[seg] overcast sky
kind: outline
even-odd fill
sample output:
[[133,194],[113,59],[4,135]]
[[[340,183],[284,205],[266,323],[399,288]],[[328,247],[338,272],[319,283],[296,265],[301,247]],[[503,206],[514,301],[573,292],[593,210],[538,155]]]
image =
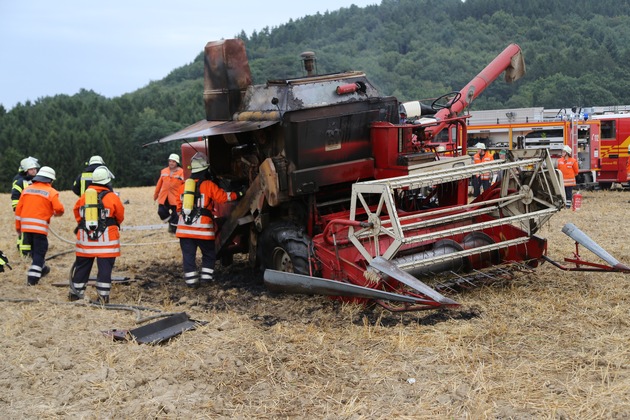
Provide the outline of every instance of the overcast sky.
[[380,0],[319,0],[315,1],[293,0],[234,0],[230,1],[208,0],[111,0],[100,2],[79,0],[0,0],[0,103],[8,110],[20,103],[58,94],[73,95],[83,88],[111,98],[146,86],[149,82],[162,79],[171,71],[193,61],[208,41],[234,37],[243,30],[249,35],[266,27],[273,27],[309,15],[331,11],[354,4],[360,7],[375,4],[380,4]]

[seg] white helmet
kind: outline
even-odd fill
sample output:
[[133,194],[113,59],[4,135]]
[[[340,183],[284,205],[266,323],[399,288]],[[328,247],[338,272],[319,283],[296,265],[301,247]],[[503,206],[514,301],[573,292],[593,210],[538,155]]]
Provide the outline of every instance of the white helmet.
[[51,182],[55,180],[56,178],[56,173],[51,167],[45,166],[40,168],[37,174],[33,179],[33,181],[46,182]]
[[572,148],[567,145],[565,145],[562,150],[568,154],[571,155],[572,153]]
[[98,164],[102,165],[106,165],[105,164],[101,156],[95,155],[91,157],[88,163],[88,165]]
[[209,165],[206,161],[206,160],[205,156],[199,153],[196,153],[191,160],[190,168],[192,173],[197,173],[201,172],[205,170],[209,167]]
[[480,150],[486,150],[486,145],[483,143],[479,142],[478,144],[477,142],[476,148]]
[[168,160],[172,160],[176,162],[179,166],[180,162],[180,159],[178,155],[174,153],[169,155]]
[[115,178],[113,174],[109,170],[106,166],[99,166],[93,171],[92,178],[92,183],[94,184],[105,185],[111,182]]
[[442,152],[446,151],[446,149],[444,145],[441,145],[436,148],[437,153],[438,152]]
[[19,171],[21,172],[25,172],[34,168],[39,170],[40,166],[38,162],[38,159],[29,156],[28,158],[25,158],[20,161]]

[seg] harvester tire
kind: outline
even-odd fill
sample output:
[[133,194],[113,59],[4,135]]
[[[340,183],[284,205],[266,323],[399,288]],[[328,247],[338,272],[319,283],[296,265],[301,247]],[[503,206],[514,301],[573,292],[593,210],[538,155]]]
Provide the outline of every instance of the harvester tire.
[[291,222],[282,221],[273,224],[268,227],[263,234],[259,246],[260,258],[265,268],[268,268],[279,271],[308,275],[309,273],[309,248],[311,245],[310,237],[305,233],[303,229]]

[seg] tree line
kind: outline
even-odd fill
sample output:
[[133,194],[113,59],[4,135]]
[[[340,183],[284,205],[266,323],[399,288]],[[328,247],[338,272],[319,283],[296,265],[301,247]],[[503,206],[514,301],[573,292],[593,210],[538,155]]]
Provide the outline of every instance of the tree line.
[[[254,83],[303,75],[298,54],[307,50],[316,52],[318,73],[328,73],[347,70],[363,70],[384,95],[392,95],[402,101],[433,98],[463,87],[510,43],[518,43],[524,52],[527,69],[525,77],[512,85],[496,80],[475,102],[472,109],[542,106],[548,108],[630,104],[630,72],[626,65],[630,60],[630,2],[614,0],[573,0],[515,2],[503,0],[383,0],[380,4],[362,8],[352,6],[292,20],[280,26],[236,35],[245,41]],[[204,118],[203,93],[203,52],[190,63],[173,70],[166,78],[119,97],[108,99],[86,88],[74,95],[58,95],[21,103],[7,111],[0,103],[0,191],[8,192],[20,160],[30,155],[38,158],[42,164],[51,166],[59,173],[55,185],[59,190],[69,189],[91,155],[100,154],[116,176],[115,185],[119,187],[154,185],[169,153],[178,152],[180,144],[176,142],[142,148],[148,143]]]

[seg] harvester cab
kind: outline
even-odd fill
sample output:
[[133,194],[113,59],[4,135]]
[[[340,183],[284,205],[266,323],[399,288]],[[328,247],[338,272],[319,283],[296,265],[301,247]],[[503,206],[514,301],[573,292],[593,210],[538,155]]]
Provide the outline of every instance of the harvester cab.
[[[214,215],[221,222],[215,246],[223,264],[231,264],[233,254],[247,253],[250,262],[266,270],[263,278],[270,289],[291,292],[327,294],[373,301],[394,312],[458,305],[441,293],[446,289],[428,287],[421,279],[447,273],[453,278],[442,284],[473,283],[493,269],[497,274],[532,268],[545,260],[546,240],[536,235],[541,225],[564,206],[564,188],[545,149],[510,151],[505,159],[473,165],[466,151],[466,116],[462,113],[487,86],[504,71],[509,82],[517,79],[525,71],[520,48],[512,43],[462,90],[433,100],[429,107],[418,102],[400,104],[395,97],[381,96],[363,72],[354,71],[317,75],[314,53],[302,53],[305,75],[294,79],[270,80],[262,85],[253,85],[242,40],[223,40],[205,45],[205,89],[206,119],[153,143],[193,138],[202,140],[182,145],[183,167],[198,151],[206,156],[218,183],[226,190],[247,189],[241,201],[215,206]],[[499,174],[498,181],[472,202],[468,197],[469,177],[486,173]]]

